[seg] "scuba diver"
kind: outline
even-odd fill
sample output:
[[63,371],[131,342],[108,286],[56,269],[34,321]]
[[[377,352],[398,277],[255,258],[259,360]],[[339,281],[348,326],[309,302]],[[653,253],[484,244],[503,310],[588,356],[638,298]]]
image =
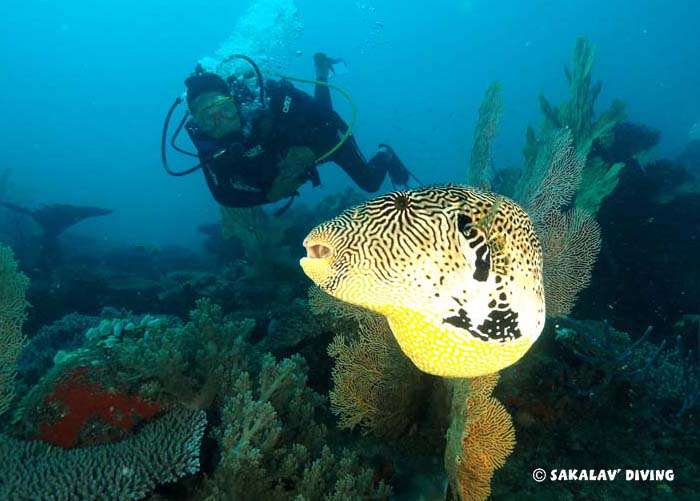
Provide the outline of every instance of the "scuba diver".
[[213,197],[223,206],[248,207],[275,202],[289,197],[289,201],[278,213],[287,208],[302,185],[309,181],[316,187],[321,183],[316,165],[330,160],[340,166],[361,189],[372,193],[379,189],[387,173],[394,185],[406,186],[412,175],[389,146],[381,144],[378,151],[369,161],[365,160],[352,134],[354,115],[349,127],[332,108],[330,88],[336,88],[352,102],[345,91],[328,83],[329,74],[340,60],[318,53],[314,56],[316,76],[314,96],[297,89],[290,83],[291,76],[264,82],[256,63],[244,55],[231,56],[246,61],[254,71],[246,75],[238,72],[225,80],[215,72],[207,72],[199,65],[186,82],[186,101],[189,112],[182,120],[170,143],[176,150],[192,156],[196,155],[176,146],[175,139],[184,125],[197,151],[198,165],[181,172],[170,171],[165,154],[166,135],[171,115],[181,99],[176,100],[167,116],[161,144],[163,163],[169,174],[184,175],[201,168]]

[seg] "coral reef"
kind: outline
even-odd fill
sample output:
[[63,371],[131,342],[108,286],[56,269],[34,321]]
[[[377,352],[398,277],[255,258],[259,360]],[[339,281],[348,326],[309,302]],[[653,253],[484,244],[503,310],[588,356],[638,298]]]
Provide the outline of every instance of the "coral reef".
[[24,337],[22,333],[22,327],[25,317],[25,309],[28,304],[24,298],[28,287],[28,279],[18,271],[11,249],[0,245],[0,415],[7,411],[14,396],[14,382],[16,362],[24,343]]
[[[142,420],[150,419],[160,413],[162,407],[156,402],[148,402],[138,396],[119,392],[115,389],[105,389],[98,384],[87,379],[88,367],[79,367],[62,373],[59,380],[55,382],[51,393],[44,398],[46,404],[59,408],[59,417],[44,424],[35,438],[65,448],[75,447],[81,432],[87,424],[96,421],[129,431]],[[90,434],[95,435],[94,429]]]
[[[0,435],[0,455],[3,459],[3,466],[0,470],[0,499],[27,499],[48,498],[61,500],[84,499],[139,499],[158,484],[173,481],[182,476],[199,470],[199,446],[207,421],[203,412],[175,410],[153,423],[147,425],[140,433],[119,443],[74,451],[64,451],[37,441],[21,441],[6,435]],[[110,417],[112,423],[126,427],[133,426],[129,415],[136,409],[150,418],[160,410],[160,406],[149,406],[140,400],[124,399],[112,393],[102,391],[97,399],[96,386],[83,381],[84,374],[73,373],[73,382],[59,385],[47,400],[67,407],[57,421],[41,430],[41,437],[63,446],[72,446],[80,430],[90,418],[98,412],[102,418]],[[28,284],[27,278],[18,273],[10,250],[0,246],[2,272],[0,278],[0,327],[0,414],[8,409],[13,393],[14,364],[23,340],[20,330],[26,304],[24,294]],[[98,411],[94,406],[98,400],[103,405]]]
[[444,460],[446,469],[449,474],[451,491],[454,497],[463,501],[485,501],[491,494],[491,481],[496,470],[504,466],[515,446],[515,433],[511,418],[504,406],[491,394],[498,381],[499,377],[497,373],[477,378],[456,380],[448,382],[452,387],[452,422],[447,433],[447,443]]
[[[596,142],[608,139],[615,126],[625,118],[624,103],[615,100],[609,109],[595,118],[594,106],[602,88],[601,82],[592,85],[592,71],[594,60],[594,49],[586,38],[581,37],[576,40],[571,67],[565,67],[565,73],[570,89],[570,99],[557,107],[551,105],[544,96],[540,96],[540,107],[544,116],[541,135],[545,137],[550,131],[565,128],[571,131],[576,152],[581,156],[588,159],[588,163],[582,174],[582,187],[577,193],[575,205],[589,213],[595,215],[603,199],[608,196],[617,185],[619,172],[624,167],[622,163],[607,163],[602,158],[591,155]],[[526,161],[531,162],[533,155],[538,148],[534,132],[530,129],[527,135],[527,144],[525,149]]]
[[569,208],[579,190],[585,157],[574,149],[572,136],[569,130],[557,130],[550,133],[546,142],[541,144],[531,162],[526,164],[516,188],[514,196],[526,209],[533,219],[543,251],[543,275],[547,315],[553,317],[566,315],[571,312],[578,293],[588,285],[601,245],[600,226],[589,214],[578,208]]
[[[328,431],[323,422],[331,416],[325,398],[308,387],[308,367],[300,355],[278,361],[247,341],[255,325],[251,320],[226,318],[218,306],[201,299],[186,324],[173,317],[147,315],[105,319],[85,332],[83,345],[70,352],[59,352],[55,358],[55,365],[22,400],[15,413],[13,433],[19,437],[38,437],[66,447],[84,446],[125,447],[148,429],[155,415],[173,408],[207,409],[218,424],[206,437],[208,448],[206,478],[196,483],[181,484],[178,488],[189,498],[213,499],[254,497],[258,499],[311,499],[383,499],[388,497],[389,487],[380,482],[361,456],[329,446]],[[157,472],[167,462],[154,457],[155,451],[143,457],[154,459],[154,479],[136,484],[144,493],[164,481]]]
[[487,89],[480,105],[471,154],[467,178],[467,184],[487,191],[491,185],[490,180],[492,164],[491,152],[493,140],[500,120],[502,105],[501,89],[499,82],[494,82]]
[[117,443],[73,450],[66,450],[39,442],[24,442],[5,436],[0,436],[0,455],[3,459],[3,466],[0,470],[0,498],[10,500],[52,499],[59,501],[88,500],[100,499],[107,500],[141,499],[159,484],[170,482],[199,470],[199,450],[206,423],[204,411],[172,410],[160,418],[148,424],[135,435]]
[[329,355],[336,359],[332,374],[334,389],[329,393],[333,412],[339,417],[338,427],[352,429],[357,426],[379,437],[389,436],[395,438],[405,433],[409,426],[415,422],[425,385],[425,378],[401,351],[390,330],[386,319],[376,314],[368,314],[359,324],[357,335],[348,341],[343,334],[337,334],[328,348]]
[[387,485],[374,483],[372,470],[360,466],[357,456],[347,451],[335,455],[326,443],[326,427],[318,422],[319,410],[323,408],[323,398],[306,387],[306,368],[303,359],[298,356],[278,362],[268,355],[263,358],[260,374],[254,382],[248,372],[243,372],[233,379],[223,404],[221,425],[216,432],[221,444],[221,458],[212,476],[205,481],[199,496],[205,499],[258,499],[262,500],[299,499],[326,499],[333,500],[356,499],[388,499],[389,491]]
[[673,467],[677,479],[693,479],[699,474],[697,463],[690,459],[699,454],[696,425],[700,410],[697,359],[678,343],[651,343],[653,330],[648,329],[635,339],[603,322],[558,319],[550,324],[531,354],[519,364],[502,372],[502,381],[496,393],[512,414],[518,429],[518,447],[492,484],[494,498],[516,496],[520,499],[635,498],[686,499],[692,491],[692,482],[677,481],[665,483],[599,482],[580,483],[564,482],[523,483],[522,479],[535,465],[547,470],[575,464],[577,468],[608,468],[614,464],[622,468],[646,468]]
[[84,340],[84,334],[90,327],[99,323],[101,317],[71,313],[50,324],[42,326],[29,340],[23,349],[17,361],[17,377],[18,385],[26,387],[36,384],[41,377],[50,369],[54,362],[54,358],[59,350],[72,351],[80,347]]

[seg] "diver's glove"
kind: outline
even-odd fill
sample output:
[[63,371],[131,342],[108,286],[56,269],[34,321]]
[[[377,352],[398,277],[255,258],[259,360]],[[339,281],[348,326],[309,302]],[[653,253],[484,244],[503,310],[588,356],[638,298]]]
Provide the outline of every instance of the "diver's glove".
[[277,164],[278,170],[278,174],[271,186],[266,195],[267,201],[273,202],[294,195],[297,189],[308,180],[308,170],[314,163],[317,158],[310,148],[302,146],[294,146],[289,149],[285,158]]
[[380,144],[377,156],[381,156],[383,162],[386,166],[387,172],[393,185],[407,187],[410,175],[410,173],[395,153],[391,147],[385,144]]

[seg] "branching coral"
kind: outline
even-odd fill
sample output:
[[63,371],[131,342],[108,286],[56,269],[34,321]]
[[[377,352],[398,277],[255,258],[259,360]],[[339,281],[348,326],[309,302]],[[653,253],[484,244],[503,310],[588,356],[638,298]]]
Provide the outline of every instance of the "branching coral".
[[213,476],[205,482],[199,496],[207,499],[254,499],[265,500],[294,499],[380,499],[388,497],[389,489],[383,484],[375,485],[371,471],[360,467],[356,455],[345,453],[339,461],[326,444],[326,428],[316,420],[323,398],[306,387],[306,368],[302,358],[298,356],[277,363],[270,355],[263,359],[260,375],[255,382],[247,372],[243,372],[233,379],[224,404],[221,425],[217,432],[222,446],[221,459]]
[[[251,321],[232,321],[223,317],[220,307],[201,299],[185,325],[173,318],[148,316],[107,321],[88,331],[82,349],[61,356],[57,366],[42,380],[24,406],[24,416],[48,414],[33,412],[39,404],[48,405],[68,412],[51,423],[49,430],[67,439],[75,436],[74,428],[65,428],[70,424],[89,429],[90,437],[95,428],[81,426],[87,421],[93,424],[106,423],[128,442],[141,434],[127,435],[138,420],[149,417],[158,410],[180,402],[191,408],[206,408],[220,417],[220,426],[212,433],[211,450],[215,454],[209,478],[188,496],[212,499],[382,499],[388,496],[388,487],[374,480],[372,470],[362,467],[356,455],[329,449],[327,431],[321,419],[331,417],[325,399],[307,386],[307,367],[303,357],[297,356],[277,362],[272,355],[262,355],[245,340],[252,327]],[[157,452],[143,452],[144,459],[156,460],[151,471],[158,476]],[[35,421],[34,430],[41,430],[41,417],[21,421]],[[62,371],[67,375],[66,386],[58,378]],[[80,367],[89,367],[90,379]]]
[[141,381],[155,381],[166,397],[198,406],[208,407],[218,393],[230,367],[246,368],[246,339],[255,324],[250,320],[231,321],[224,319],[221,308],[207,300],[203,299],[196,302],[197,307],[190,313],[190,321],[183,326],[171,321],[151,317],[140,323],[138,328],[125,334],[125,338],[112,348],[105,348],[102,357],[104,366],[119,375],[121,380],[137,378]]
[[12,251],[8,248],[0,245],[0,414],[6,412],[14,395],[14,381],[16,362],[24,342],[24,337],[21,331],[22,324],[25,318],[25,309],[27,305],[25,298],[26,291],[28,287],[28,280],[22,273],[18,272]]
[[[202,299],[191,313],[190,321],[183,326],[177,319],[147,315],[140,318],[103,320],[99,325],[86,331],[84,347],[69,353],[59,352],[56,358],[56,364],[47,374],[21,401],[13,419],[28,436],[40,436],[48,418],[56,415],[55,409],[64,407],[59,403],[47,401],[47,396],[56,394],[56,387],[71,396],[80,391],[89,400],[82,404],[87,408],[105,403],[107,389],[127,399],[132,405],[137,395],[149,402],[159,402],[163,405],[180,404],[198,408],[209,408],[220,393],[230,368],[244,369],[248,367],[249,347],[244,341],[254,325],[250,320],[230,321],[224,320],[220,307]],[[60,382],[67,377],[76,384],[70,392]],[[89,380],[80,377],[85,376],[81,367],[89,367]],[[71,373],[83,376],[70,378]],[[145,409],[137,415],[148,414]],[[99,389],[93,386],[99,381]],[[72,441],[65,436],[63,440]]]
[[491,393],[498,380],[498,373],[477,378],[451,381],[453,389],[452,410],[453,419],[447,434],[447,444],[445,454],[445,465],[450,478],[451,491],[462,501],[483,501],[489,497],[491,490],[490,484],[495,470],[502,467],[515,447],[515,435],[511,418],[506,409]]

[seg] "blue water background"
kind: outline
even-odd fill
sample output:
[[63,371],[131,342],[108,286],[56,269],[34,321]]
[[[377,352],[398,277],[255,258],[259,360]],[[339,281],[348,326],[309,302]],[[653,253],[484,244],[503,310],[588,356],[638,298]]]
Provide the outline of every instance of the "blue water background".
[[[371,155],[380,141],[392,144],[410,169],[426,183],[463,180],[478,106],[486,86],[493,80],[502,81],[505,101],[502,124],[493,151],[498,166],[519,165],[526,126],[539,124],[538,93],[543,92],[556,103],[567,95],[562,66],[568,62],[576,36],[586,34],[598,48],[595,75],[604,81],[600,109],[616,97],[626,100],[630,119],[660,128],[664,135],[657,154],[674,157],[688,140],[689,129],[700,119],[700,2],[691,0],[499,1],[474,0],[402,1],[298,0],[304,31],[288,73],[312,77],[311,55],[318,49],[347,59],[351,71],[332,80],[351,91],[360,111],[356,134],[364,153]],[[159,141],[164,114],[174,98],[183,91],[183,81],[198,59],[212,53],[228,36],[249,2],[160,0],[84,1],[5,0],[0,25],[0,111],[0,168],[12,167],[18,198],[29,204],[60,202],[103,206],[117,210],[112,216],[90,220],[71,230],[98,237],[108,243],[198,245],[197,224],[218,219],[217,208],[199,172],[183,179],[167,177],[160,166]],[[311,203],[351,182],[330,163],[322,168],[323,189],[303,190],[305,200]],[[337,108],[347,117],[348,106],[336,95]]]

